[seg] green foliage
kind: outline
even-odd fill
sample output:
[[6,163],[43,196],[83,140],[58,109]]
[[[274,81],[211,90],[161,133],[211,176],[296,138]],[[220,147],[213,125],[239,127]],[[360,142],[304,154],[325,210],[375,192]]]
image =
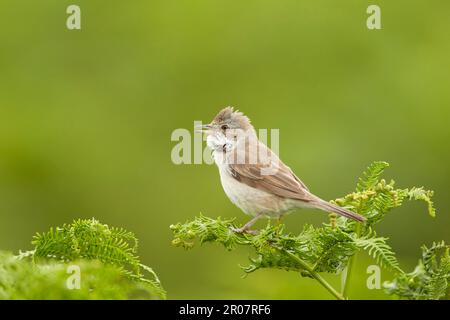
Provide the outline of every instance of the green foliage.
[[430,215],[430,216],[435,217],[436,213],[433,203],[431,199],[434,193],[433,191],[429,190],[424,190],[423,187],[417,188],[413,187],[415,188],[408,189],[410,190],[406,189],[403,191],[405,192],[404,197],[410,200],[420,200],[425,202],[428,206],[428,211]]
[[343,262],[355,252],[356,247],[350,237],[339,229],[325,228],[316,229],[311,226],[307,225],[299,235],[287,234],[283,232],[283,225],[274,226],[269,223],[266,228],[261,230],[257,235],[235,233],[231,228],[233,220],[212,219],[201,215],[193,220],[184,224],[171,225],[175,238],[172,244],[188,249],[193,247],[195,238],[199,239],[200,243],[211,242],[219,243],[229,250],[233,249],[238,245],[247,245],[253,247],[258,255],[256,259],[251,259],[251,264],[243,269],[249,273],[261,268],[276,268],[299,271],[303,271],[302,267],[290,258],[287,252],[294,253],[307,262],[314,266],[315,271],[339,272],[346,266]]
[[[87,220],[76,220],[57,228],[52,228],[46,233],[37,233],[32,242],[34,249],[30,251],[22,252],[17,256],[4,253],[0,256],[0,299],[131,299],[139,298],[148,299],[156,299],[165,298],[165,293],[155,272],[149,267],[141,264],[137,255],[138,241],[134,234],[123,229],[112,227],[100,223],[94,219]],[[82,276],[81,289],[68,290],[64,283],[69,276],[66,271],[69,265],[79,265]]]
[[[26,259],[22,259],[5,252],[0,252],[0,300],[7,299],[118,299],[153,299],[161,297],[160,293],[154,290],[153,286],[143,282],[131,281],[121,268],[95,260],[79,260],[68,263],[62,263],[54,261],[35,264]],[[81,285],[79,289],[69,289],[66,283],[69,277],[68,266],[77,265],[81,271]]]
[[450,299],[450,246],[442,242],[439,243],[435,243],[429,248],[422,246],[422,257],[413,272],[406,274],[401,274],[392,281],[384,284],[387,292],[402,298],[417,300],[430,299],[434,300],[441,299]]
[[384,171],[389,165],[387,162],[381,161],[374,161],[363,174],[363,177],[360,177],[356,187],[356,192],[361,192],[365,190],[372,189],[378,182],[379,178]]
[[76,220],[69,224],[65,224],[61,227],[55,228],[50,228],[49,232],[41,233],[37,233],[33,238],[32,243],[35,247],[32,258],[36,261],[42,258],[46,259],[51,258],[59,260],[63,262],[79,259],[97,259],[105,263],[109,263],[130,268],[134,273],[139,274],[140,264],[137,254],[137,249],[138,243],[134,234],[123,229],[112,227],[100,223],[94,219],[88,220]]
[[367,236],[355,239],[355,242],[358,247],[363,249],[367,251],[369,255],[375,259],[378,264],[387,268],[398,272],[403,274],[403,272],[400,268],[399,264],[391,247],[386,243],[389,238],[380,237],[376,237],[376,233],[374,232]]
[[[364,173],[356,187],[356,191],[334,201],[338,205],[345,207],[366,217],[368,222],[362,224],[330,213],[330,222],[318,227],[306,225],[300,233],[296,235],[284,232],[284,225],[273,226],[270,222],[257,235],[247,234],[238,234],[232,231],[235,227],[234,219],[224,220],[220,218],[214,219],[201,215],[183,224],[179,223],[171,226],[174,236],[173,245],[189,249],[194,247],[196,239],[201,243],[213,242],[223,245],[227,250],[231,250],[240,245],[252,247],[256,253],[256,258],[250,258],[250,264],[242,269],[248,274],[262,268],[275,268],[299,272],[303,276],[312,277],[318,279],[317,273],[322,272],[337,274],[341,273],[349,264],[349,260],[360,250],[366,251],[381,266],[395,272],[401,277],[405,276],[397,260],[394,252],[387,242],[388,238],[378,236],[372,227],[377,223],[382,220],[391,209],[401,206],[404,200],[419,200],[427,202],[429,215],[435,217],[435,210],[431,200],[433,192],[421,188],[397,189],[393,180],[388,183],[380,177],[384,170],[389,165],[385,162],[374,162]],[[432,279],[437,283],[436,288],[440,286],[447,288],[447,284],[440,280],[443,276],[441,272],[435,271],[436,275]]]
[[[334,201],[338,205],[345,207],[366,217],[368,222],[363,225],[362,235],[368,235],[371,231],[371,226],[382,220],[387,213],[392,209],[401,206],[404,200],[418,200],[426,202],[428,206],[428,212],[430,216],[435,217],[435,210],[431,199],[434,191],[426,190],[422,188],[413,187],[409,189],[399,189],[395,187],[395,181],[391,180],[388,184],[385,179],[379,179],[383,171],[388,165],[386,162],[374,162],[366,171],[363,178],[360,178],[356,188],[356,191]],[[354,230],[356,222],[342,217],[338,217],[337,222],[341,228],[348,230]]]

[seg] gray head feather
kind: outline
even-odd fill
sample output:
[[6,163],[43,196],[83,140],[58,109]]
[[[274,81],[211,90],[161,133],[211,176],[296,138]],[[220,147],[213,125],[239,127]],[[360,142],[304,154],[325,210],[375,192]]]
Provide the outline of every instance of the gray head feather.
[[234,108],[229,106],[221,110],[215,117],[211,123],[217,125],[223,124],[227,124],[232,128],[239,128],[245,130],[253,128],[250,122],[250,119],[241,112],[237,111],[239,110],[234,111]]

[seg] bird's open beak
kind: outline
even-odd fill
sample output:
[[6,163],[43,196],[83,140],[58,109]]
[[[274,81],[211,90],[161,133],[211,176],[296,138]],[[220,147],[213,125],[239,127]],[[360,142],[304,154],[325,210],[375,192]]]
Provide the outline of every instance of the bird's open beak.
[[201,125],[195,126],[195,131],[200,133],[205,132],[206,132],[210,129],[211,129],[212,126],[209,124],[204,124],[206,125]]

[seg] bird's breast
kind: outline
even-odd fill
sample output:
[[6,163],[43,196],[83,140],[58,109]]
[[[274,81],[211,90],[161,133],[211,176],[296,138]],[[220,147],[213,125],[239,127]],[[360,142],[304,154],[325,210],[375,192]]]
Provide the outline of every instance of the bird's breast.
[[235,179],[231,174],[227,166],[219,166],[220,177],[223,189],[230,200],[245,213],[251,215],[256,215],[261,213],[269,215],[277,215],[290,209],[288,202],[284,199],[259,189],[251,187]]

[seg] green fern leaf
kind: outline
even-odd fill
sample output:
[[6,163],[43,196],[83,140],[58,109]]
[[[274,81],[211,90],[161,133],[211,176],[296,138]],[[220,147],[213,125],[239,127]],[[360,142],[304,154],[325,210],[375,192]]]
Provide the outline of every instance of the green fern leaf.
[[[138,241],[134,234],[121,228],[111,227],[101,223],[94,219],[80,219],[74,221],[70,224],[65,224],[61,227],[55,228],[51,228],[48,232],[36,234],[33,239],[34,250],[20,255],[20,258],[31,257],[36,264],[43,260],[54,260],[64,263],[77,260],[98,260],[106,264],[110,264],[115,266],[122,270],[123,274],[134,280],[151,285],[156,292],[162,297],[166,296],[158,279],[152,269],[140,263],[140,260],[137,254],[138,245]],[[153,276],[153,280],[145,278],[142,274],[141,269]]]
[[392,270],[403,273],[396,258],[395,254],[390,246],[386,242],[388,238],[381,237],[377,237],[375,232],[371,231],[366,237],[360,238],[355,239],[356,245],[360,248],[367,251],[369,255],[373,257],[377,262],[381,266],[386,268]]
[[429,248],[422,246],[422,257],[413,272],[397,276],[393,281],[385,283],[385,288],[388,294],[395,295],[399,297],[413,300],[434,299],[444,299],[450,295],[450,247],[443,242],[435,243]]
[[359,182],[357,184],[356,191],[359,192],[370,189],[376,185],[380,176],[383,172],[389,165],[387,162],[381,161],[376,161],[371,164],[363,174],[363,178],[359,178]]

